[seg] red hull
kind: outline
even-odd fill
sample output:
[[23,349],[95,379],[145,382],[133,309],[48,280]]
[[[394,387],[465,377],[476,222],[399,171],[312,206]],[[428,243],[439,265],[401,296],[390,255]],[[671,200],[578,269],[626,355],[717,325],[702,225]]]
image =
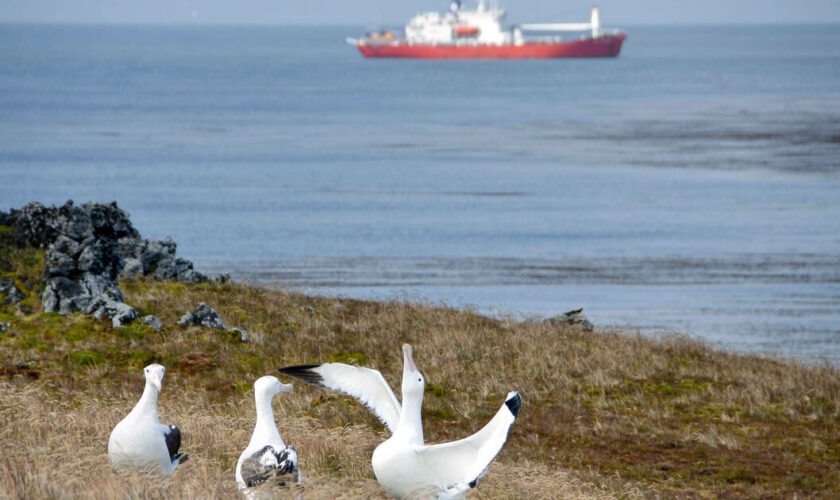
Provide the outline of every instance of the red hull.
[[522,45],[442,45],[420,44],[411,45],[405,44],[369,44],[359,43],[355,46],[365,58],[410,58],[433,59],[516,59],[535,58],[614,57],[618,56],[627,34],[622,33],[615,35],[607,35],[592,39],[543,43],[526,43]]

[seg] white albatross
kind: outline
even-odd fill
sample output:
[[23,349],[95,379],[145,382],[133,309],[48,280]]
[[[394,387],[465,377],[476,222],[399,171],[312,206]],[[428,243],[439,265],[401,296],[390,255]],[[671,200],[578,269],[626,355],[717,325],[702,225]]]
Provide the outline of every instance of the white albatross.
[[277,429],[272,406],[272,397],[281,392],[292,392],[292,386],[288,384],[281,384],[277,378],[272,376],[263,376],[254,383],[254,390],[256,410],[256,422],[250,442],[239,458],[235,473],[236,481],[240,489],[255,487],[267,482],[280,486],[300,482],[297,453],[294,447],[286,446]]
[[108,444],[108,454],[115,468],[137,468],[166,475],[170,475],[179,465],[188,459],[188,455],[179,453],[181,434],[177,426],[161,424],[158,419],[157,403],[165,368],[158,364],[152,364],[144,368],[146,382],[143,394],[138,402],[127,416],[117,424],[111,433]]
[[434,492],[440,498],[460,497],[469,489],[475,487],[479,479],[502,448],[521,407],[521,398],[517,392],[509,392],[504,403],[490,422],[472,436],[453,442],[430,445],[424,444],[421,411],[425,385],[424,378],[413,361],[411,346],[407,344],[403,346],[404,364],[402,383],[402,407],[378,370],[335,363],[281,367],[280,372],[315,386],[352,396],[369,408],[391,432],[392,436],[375,449],[372,458],[373,471],[380,485],[392,496],[401,498]]

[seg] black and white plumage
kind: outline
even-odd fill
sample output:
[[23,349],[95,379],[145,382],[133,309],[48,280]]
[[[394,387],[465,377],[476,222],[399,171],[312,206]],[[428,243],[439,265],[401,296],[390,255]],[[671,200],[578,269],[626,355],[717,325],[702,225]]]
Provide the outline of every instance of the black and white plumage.
[[250,442],[239,458],[236,468],[236,482],[240,488],[252,488],[269,482],[278,486],[292,485],[300,482],[297,453],[294,447],[286,446],[277,429],[272,406],[272,397],[281,392],[290,392],[293,386],[286,384],[281,384],[276,377],[268,376],[259,378],[254,384],[256,411],[256,422]]
[[424,378],[414,363],[411,346],[404,344],[403,348],[404,364],[402,383],[402,406],[397,400],[394,394],[378,371],[339,363],[328,363],[317,365],[299,365],[281,368],[280,372],[319,387],[352,396],[367,406],[391,432],[392,436],[373,451],[372,464],[377,480],[388,493],[397,498],[404,498],[433,491],[440,498],[460,497],[468,490],[474,487],[503,446],[521,407],[521,396],[516,392],[509,392],[505,401],[490,422],[472,436],[453,442],[431,445],[424,444],[421,412],[425,383]]
[[170,476],[176,467],[188,459],[188,455],[179,452],[181,441],[181,431],[174,425],[164,425],[159,422],[157,411],[157,400],[166,368],[158,364],[153,364],[144,368],[146,383],[142,396],[130,413],[115,426],[109,438],[108,451],[111,462],[116,468],[137,468]]
[[295,448],[291,446],[277,450],[269,444],[243,460],[240,467],[240,474],[247,488],[254,487],[270,481],[279,486],[285,486],[289,483],[298,481],[298,471],[297,466],[298,458]]

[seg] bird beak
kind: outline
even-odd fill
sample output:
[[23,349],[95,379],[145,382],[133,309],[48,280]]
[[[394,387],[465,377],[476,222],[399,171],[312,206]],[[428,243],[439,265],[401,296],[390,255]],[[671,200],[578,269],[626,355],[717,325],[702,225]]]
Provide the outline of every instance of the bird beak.
[[279,392],[292,392],[293,390],[293,385],[291,384],[286,384],[280,383],[279,386]]
[[163,372],[159,371],[154,371],[151,375],[151,383],[156,387],[158,391],[161,391],[161,387],[163,376]]
[[413,351],[412,347],[408,344],[403,344],[404,364],[405,368],[412,372],[417,372],[419,371],[416,366],[413,360]]

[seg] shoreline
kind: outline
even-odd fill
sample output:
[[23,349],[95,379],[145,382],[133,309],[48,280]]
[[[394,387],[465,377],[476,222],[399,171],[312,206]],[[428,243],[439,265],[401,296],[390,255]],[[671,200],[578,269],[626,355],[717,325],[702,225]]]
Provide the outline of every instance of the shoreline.
[[[832,341],[836,338],[835,307],[832,300],[835,284],[831,276],[823,276],[824,283],[800,282],[808,288],[809,295],[787,281],[763,283],[733,273],[730,278],[718,276],[724,283],[688,282],[660,283],[612,282],[608,276],[590,283],[583,278],[550,280],[495,282],[506,278],[491,270],[489,279],[481,278],[477,271],[464,274],[455,269],[455,277],[444,275],[455,266],[432,265],[433,259],[399,259],[406,265],[394,265],[396,259],[380,258],[316,258],[250,262],[196,263],[199,269],[210,274],[227,271],[239,282],[327,297],[385,301],[396,299],[429,304],[444,304],[497,318],[509,316],[516,319],[547,318],[578,307],[598,326],[614,330],[641,331],[647,335],[678,334],[706,342],[713,346],[743,353],[797,359],[804,362],[840,364],[840,344]],[[352,264],[360,259],[365,265]]]

